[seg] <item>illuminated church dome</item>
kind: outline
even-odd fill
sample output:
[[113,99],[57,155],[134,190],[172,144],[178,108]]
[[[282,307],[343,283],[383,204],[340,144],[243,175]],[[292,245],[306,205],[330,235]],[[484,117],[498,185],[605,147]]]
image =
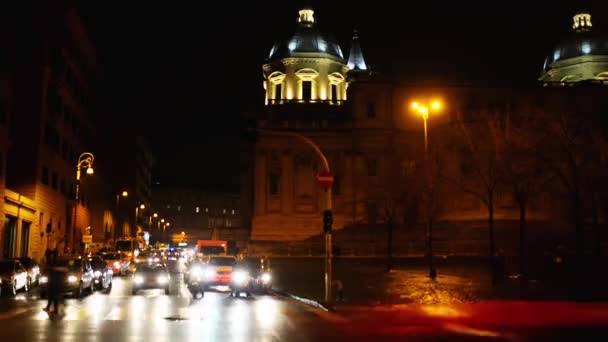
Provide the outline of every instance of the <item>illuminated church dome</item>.
[[546,83],[568,83],[592,80],[598,80],[605,83],[608,82],[608,36],[599,34],[593,30],[591,15],[585,12],[579,12],[573,18],[573,33],[554,48],[550,54],[545,60],[543,67],[543,73],[540,80]]
[[314,11],[308,7],[299,11],[298,23],[295,34],[287,40],[276,43],[272,48],[269,57],[270,61],[289,57],[307,55],[321,55],[329,57],[334,57],[340,60],[344,59],[342,51],[338,44],[322,35],[318,29],[314,17]]
[[348,69],[340,46],[320,33],[316,25],[313,10],[309,8],[300,9],[295,33],[288,39],[278,43],[273,46],[268,57],[268,62],[263,66],[265,101],[266,105],[280,105],[290,103],[326,103],[332,105],[342,105],[346,99],[346,91],[347,85],[346,76]]

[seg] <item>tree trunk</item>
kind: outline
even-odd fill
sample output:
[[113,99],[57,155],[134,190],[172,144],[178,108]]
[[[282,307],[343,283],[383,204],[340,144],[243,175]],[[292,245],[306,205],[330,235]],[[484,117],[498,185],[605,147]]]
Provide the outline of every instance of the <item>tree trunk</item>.
[[488,199],[488,222],[489,244],[489,255],[491,276],[492,284],[495,285],[497,281],[496,258],[495,246],[494,235],[493,204],[493,199],[491,193]]
[[437,274],[436,275],[436,271],[434,263],[433,244],[433,222],[431,218],[427,218],[427,253],[429,268],[429,276],[431,279],[435,279]]
[[387,271],[391,271],[393,266],[392,254],[393,234],[393,226],[392,222],[388,222],[387,225]]
[[528,274],[527,266],[528,260],[527,250],[526,231],[526,201],[522,198],[517,202],[519,203],[520,215],[519,221],[520,225],[519,240],[519,246],[520,256],[519,254],[520,262],[520,280],[523,289],[527,286]]

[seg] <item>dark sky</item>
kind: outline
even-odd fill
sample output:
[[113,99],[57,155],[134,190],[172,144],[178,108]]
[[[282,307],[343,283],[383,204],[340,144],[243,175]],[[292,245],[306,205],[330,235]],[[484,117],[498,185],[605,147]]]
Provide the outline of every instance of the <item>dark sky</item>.
[[95,43],[105,71],[103,87],[107,114],[130,117],[144,132],[151,144],[158,161],[156,176],[164,183],[202,186],[211,189],[238,189],[238,165],[239,113],[259,107],[263,101],[261,67],[274,41],[293,33],[298,9],[311,3],[321,30],[333,34],[347,55],[353,28],[358,28],[363,51],[368,62],[385,74],[404,73],[419,80],[428,77],[448,79],[453,75],[501,81],[529,81],[538,77],[544,58],[558,41],[569,32],[573,13],[583,6],[590,9],[596,30],[608,26],[608,1],[356,1],[282,1],[87,1],[80,10]]

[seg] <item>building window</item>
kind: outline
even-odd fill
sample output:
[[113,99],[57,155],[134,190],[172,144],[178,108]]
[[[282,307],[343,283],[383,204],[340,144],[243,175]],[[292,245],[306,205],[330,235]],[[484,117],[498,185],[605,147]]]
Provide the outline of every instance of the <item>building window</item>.
[[275,91],[274,95],[274,99],[281,99],[282,97],[282,84],[280,83],[278,83],[274,85],[274,91]]
[[376,116],[376,103],[373,101],[369,101],[367,104],[366,112],[368,118],[375,118]]
[[205,213],[208,213],[209,212],[209,208],[205,208]]
[[177,209],[178,212],[181,211],[181,205],[179,205],[178,204]]
[[368,176],[377,176],[377,162],[375,159],[371,159],[367,161]]
[[235,211],[236,210],[232,209],[231,214],[234,215],[235,215]]
[[200,211],[200,207],[197,206],[195,209],[196,213],[199,213]]
[[334,101],[338,101],[338,88],[336,84],[331,84],[331,99]]
[[49,183],[49,171],[47,167],[43,165],[42,170],[41,180],[43,184],[48,185]]
[[307,100],[313,99],[312,98],[312,81],[302,81],[302,99]]
[[226,214],[226,209],[223,209],[222,213],[225,214]]
[[56,190],[58,189],[58,176],[56,172],[52,172],[52,188]]
[[280,177],[279,175],[275,173],[271,173],[269,177],[270,193],[272,195],[278,195],[279,193],[279,183]]
[[167,209],[170,209],[171,207],[170,203],[169,205],[168,203],[166,206]]

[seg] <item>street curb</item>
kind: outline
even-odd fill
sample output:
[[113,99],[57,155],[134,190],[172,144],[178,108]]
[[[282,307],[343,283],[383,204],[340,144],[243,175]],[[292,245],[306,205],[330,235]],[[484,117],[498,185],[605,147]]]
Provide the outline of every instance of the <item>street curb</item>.
[[333,311],[332,309],[327,307],[321,303],[317,301],[302,297],[297,296],[288,292],[279,290],[272,290],[273,293],[281,296],[289,298],[310,306],[326,311],[326,312]]

